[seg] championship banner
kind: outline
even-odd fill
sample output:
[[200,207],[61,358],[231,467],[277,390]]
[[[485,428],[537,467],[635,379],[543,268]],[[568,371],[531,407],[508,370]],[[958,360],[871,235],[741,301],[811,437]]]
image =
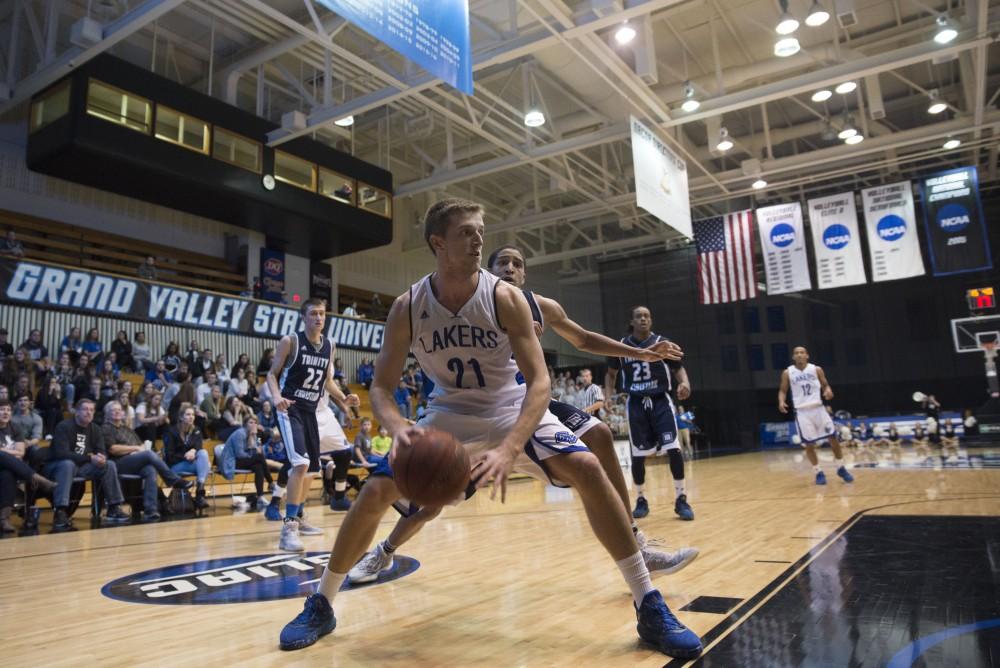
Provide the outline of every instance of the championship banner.
[[808,206],[816,266],[818,289],[824,289],[842,287],[866,283],[866,277],[863,264],[854,193],[847,192],[830,196],[808,200]]
[[875,282],[886,281],[924,275],[925,271],[917,234],[911,184],[909,180],[862,190],[864,214],[873,278]]
[[[0,301],[39,308],[87,313],[93,315],[219,331],[276,339],[303,329],[298,309],[217,294],[124,278],[81,269],[73,269],[27,261],[0,260]],[[380,350],[384,331],[384,323],[334,316],[328,318],[326,334],[337,346],[372,351]]]
[[635,178],[637,205],[689,238],[693,237],[686,164],[646,126],[634,116],[630,116],[631,140]]
[[332,302],[332,285],[333,283],[331,271],[332,267],[327,263],[319,261],[310,261],[310,284],[309,297],[322,299],[326,301],[327,310],[336,310]]
[[765,268],[768,294],[779,294],[809,290],[811,286],[800,202],[794,202],[756,209],[755,215],[757,219]]
[[267,301],[280,302],[282,298],[282,294],[285,290],[285,252],[264,248],[260,248],[260,274],[262,282],[261,298]]
[[921,183],[925,226],[933,271],[937,276],[992,269],[992,261],[978,189],[978,176],[976,167],[964,167],[937,173],[924,178]]

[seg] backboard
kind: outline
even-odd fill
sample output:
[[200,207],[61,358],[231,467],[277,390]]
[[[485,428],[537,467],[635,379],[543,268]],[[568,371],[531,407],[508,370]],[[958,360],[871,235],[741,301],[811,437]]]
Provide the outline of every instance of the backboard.
[[983,352],[982,343],[1000,343],[1000,315],[990,315],[951,319],[951,326],[953,337],[955,353]]

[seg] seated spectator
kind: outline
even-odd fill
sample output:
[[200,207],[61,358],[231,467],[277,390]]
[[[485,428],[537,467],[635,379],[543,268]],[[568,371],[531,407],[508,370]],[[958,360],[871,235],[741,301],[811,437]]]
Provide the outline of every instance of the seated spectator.
[[75,362],[78,358],[83,349],[81,337],[81,329],[78,327],[72,327],[67,335],[62,340],[60,347],[60,353],[68,353],[71,361]]
[[143,441],[148,440],[155,443],[158,439],[162,439],[167,427],[169,418],[165,410],[162,406],[162,395],[157,393],[152,395],[149,402],[140,403],[135,409],[136,432]]
[[218,382],[218,377],[214,370],[214,364],[204,374],[201,379],[201,382],[196,385],[196,402],[199,407],[204,399],[211,394],[212,387],[219,387],[221,391],[221,386]]
[[170,469],[167,465],[152,449],[144,447],[138,436],[126,422],[123,407],[116,401],[111,401],[106,406],[102,435],[109,457],[116,464],[119,474],[140,475],[143,479],[143,520],[148,521],[156,521],[160,519],[158,498],[159,494],[158,476],[171,486],[177,488],[188,488],[192,484]]
[[232,432],[242,427],[244,420],[253,414],[251,410],[243,404],[238,397],[231,395],[226,398],[222,415],[221,428],[218,433],[219,440],[227,440]]
[[371,300],[371,318],[379,320],[384,320],[386,317],[386,310],[382,302],[378,293],[373,293]]
[[193,339],[189,341],[189,346],[187,351],[182,359],[188,363],[189,371],[194,364],[201,358],[201,348],[197,340]]
[[256,373],[257,376],[262,376],[267,374],[272,364],[274,356],[274,348],[266,348],[263,353],[261,358],[257,366]]
[[103,361],[101,371],[99,377],[101,384],[101,390],[100,392],[101,398],[112,398],[117,392],[120,373],[115,370],[113,360],[107,358]]
[[360,465],[369,468],[374,468],[381,459],[372,454],[372,436],[371,431],[372,423],[370,419],[366,417],[361,420],[360,425],[360,429],[354,440],[354,460],[360,463]]
[[[29,352],[22,346],[15,350],[14,355],[5,361],[6,374],[10,380],[15,395],[26,392],[34,396],[36,388],[36,383],[38,376],[36,365]],[[16,386],[22,376],[26,377],[28,381],[28,388],[19,390]]]
[[176,423],[182,406],[186,404],[194,408],[196,416],[196,426],[202,431],[204,431],[207,416],[205,412],[201,410],[199,405],[196,401],[196,392],[194,387],[190,380],[184,373],[178,376],[179,384],[179,389],[171,400],[167,410],[170,424]]
[[393,395],[402,416],[405,418],[409,419],[411,414],[410,399],[410,394],[405,381],[401,379]]
[[367,358],[363,358],[357,369],[357,382],[362,385],[365,389],[370,390],[373,379],[374,371],[374,366]]
[[387,430],[384,426],[380,426],[378,430],[378,435],[372,438],[371,449],[374,457],[383,458],[387,456],[392,444],[392,437],[389,436]]
[[215,370],[218,380],[221,383],[224,394],[227,390],[230,379],[230,373],[226,361],[225,354],[221,353],[216,356],[215,363]]
[[100,334],[98,328],[91,328],[82,344],[82,351],[87,354],[95,367],[100,368],[104,356],[103,344],[100,339]]
[[335,381],[341,381],[346,382],[346,375],[343,369],[343,365],[341,360],[338,356],[334,360],[334,364],[333,377]]
[[59,423],[55,429],[47,463],[44,468],[44,476],[56,481],[53,503],[55,510],[53,531],[65,531],[71,529],[72,525],[68,512],[73,477],[80,476],[101,483],[108,506],[106,521],[110,523],[124,523],[129,521],[129,515],[121,510],[120,505],[124,500],[120,487],[116,464],[107,458],[102,433],[94,423],[95,403],[88,399],[79,399],[73,416]]
[[73,383],[76,375],[76,370],[71,362],[69,353],[62,353],[59,358],[58,362],[53,369],[50,378],[55,380],[59,383],[61,391],[61,396],[67,401],[66,406],[72,406],[74,402],[75,392],[75,387]]
[[195,410],[191,407],[186,407],[180,414],[178,423],[167,430],[164,440],[165,460],[173,472],[183,475],[195,474],[197,486],[194,503],[196,508],[204,508],[208,505],[205,499],[205,485],[210,469],[208,452],[203,449],[203,437],[195,425]]
[[230,374],[230,379],[235,378],[237,370],[242,368],[245,373],[245,377],[249,378],[252,371],[250,364],[250,359],[248,353],[241,353],[236,363],[232,368]]
[[357,308],[357,304],[356,300],[352,300],[349,306],[345,307],[343,311],[342,315],[352,317],[360,317]]
[[411,364],[407,366],[407,367],[402,378],[411,397],[416,397],[419,395],[420,387],[420,383],[417,377],[415,366]]
[[178,344],[174,341],[170,341],[167,346],[164,354],[161,359],[164,363],[166,371],[171,377],[176,373],[180,365],[181,361]]
[[141,331],[137,331],[134,336],[134,340],[132,344],[132,355],[135,371],[141,373],[153,368],[154,364],[152,358],[151,348],[146,342],[145,332]]
[[162,392],[171,384],[172,380],[167,370],[165,361],[162,359],[156,362],[153,368],[146,373],[145,380],[152,383],[157,390]]
[[206,347],[200,353],[198,357],[193,363],[189,363],[189,370],[193,379],[200,383],[210,373],[214,374],[214,368],[213,353],[211,349]]
[[43,421],[40,415],[33,410],[33,402],[30,396],[21,394],[17,399],[10,422],[13,430],[16,441],[23,442],[27,448],[38,446],[43,434]]
[[334,191],[334,197],[348,203],[353,203],[353,188],[351,184],[345,181],[339,188]]
[[422,419],[426,414],[427,407],[427,403],[426,399],[422,398],[418,401],[414,416],[416,420]]
[[277,415],[270,400],[264,400],[261,405],[261,409],[257,416],[259,425],[263,430],[270,431],[277,428]]
[[125,330],[120,330],[117,334],[115,339],[111,344],[111,351],[115,356],[116,364],[118,370],[132,370],[135,366],[135,361],[133,357],[133,347]]
[[24,250],[22,242],[16,238],[16,233],[13,229],[9,229],[6,234],[3,240],[0,240],[0,257],[17,260],[24,256]]
[[235,458],[235,468],[251,470],[254,474],[255,494],[254,499],[248,499],[251,507],[255,506],[258,499],[264,499],[264,481],[268,483],[269,488],[273,488],[274,483],[271,475],[269,466],[262,448],[258,442],[258,424],[256,416],[250,416],[245,419],[241,429],[234,430],[226,440],[226,449],[231,448]]
[[6,328],[0,328],[0,359],[12,356],[14,351],[12,344],[8,340],[8,332]]
[[87,386],[83,391],[78,393],[78,398],[86,398],[92,401],[96,404],[100,402],[101,396],[101,387],[102,387],[100,379],[96,377],[92,377]]
[[[94,370],[90,362],[90,357],[86,353],[82,353],[78,358],[73,378],[74,392],[76,397],[80,397],[86,391],[95,375]],[[75,401],[69,405],[75,406]]]
[[246,369],[238,366],[234,368],[234,374],[230,381],[228,389],[228,394],[237,397],[245,403],[249,403],[248,399],[249,383],[246,378]]
[[20,373],[16,379],[12,391],[13,396],[17,397],[23,395],[34,396],[36,393],[35,386],[33,382],[34,376],[27,373]]
[[147,256],[144,262],[138,266],[138,274],[140,278],[151,281],[157,280],[158,273],[155,262],[155,258],[152,256]]
[[142,403],[150,404],[153,396],[159,393],[154,384],[148,381],[144,381],[139,394],[135,397],[133,404],[137,406]]
[[123,409],[125,424],[134,430],[135,424],[135,410],[132,404],[131,390],[123,388],[127,381],[116,396],[115,399]]
[[56,484],[35,472],[24,460],[26,445],[15,438],[10,422],[12,406],[8,400],[0,398],[0,533],[14,533],[14,528],[10,521],[17,491],[16,486],[18,478],[27,484],[35,486],[44,493],[52,492]]
[[50,376],[46,385],[39,391],[34,407],[41,417],[43,433],[49,441],[56,425],[63,419],[63,405],[62,386],[56,376]]
[[205,415],[206,433],[213,435],[217,435],[218,431],[226,426],[222,419],[223,402],[221,388],[217,385],[212,385],[209,393],[199,404],[199,408]]
[[168,376],[168,383],[163,392],[163,405],[168,408],[180,388],[182,382],[181,378],[188,379],[187,363],[183,360],[177,370],[174,374]]

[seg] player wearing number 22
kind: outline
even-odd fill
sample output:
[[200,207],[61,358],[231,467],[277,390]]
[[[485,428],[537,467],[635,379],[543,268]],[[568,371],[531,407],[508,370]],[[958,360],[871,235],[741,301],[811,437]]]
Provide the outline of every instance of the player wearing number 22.
[[[425,214],[424,236],[435,257],[437,270],[419,281],[395,301],[388,317],[370,396],[376,417],[396,439],[388,460],[373,471],[340,528],[317,592],[306,599],[303,611],[281,631],[280,647],[290,650],[309,646],[336,627],[332,604],[348,573],[370,544],[386,510],[402,496],[392,477],[391,464],[421,428],[431,427],[452,433],[469,452],[474,483],[481,488],[492,482],[492,496],[505,500],[507,476],[515,469],[545,481],[573,487],[579,494],[594,533],[617,564],[632,594],[640,637],[668,655],[690,659],[701,653],[701,640],[675,618],[652,583],[626,512],[596,457],[548,411],[550,386],[542,350],[534,330],[531,310],[522,292],[480,268],[484,235],[483,208],[469,200],[447,199],[434,203]],[[425,417],[415,426],[409,426],[397,410],[392,395],[409,348],[435,385]],[[525,383],[517,382],[520,370]]]

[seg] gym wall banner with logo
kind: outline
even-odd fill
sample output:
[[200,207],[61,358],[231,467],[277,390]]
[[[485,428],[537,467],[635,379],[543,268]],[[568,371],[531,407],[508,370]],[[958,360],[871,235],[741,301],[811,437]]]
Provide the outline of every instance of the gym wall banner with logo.
[[866,283],[866,277],[863,264],[854,193],[847,192],[807,201],[816,265],[818,289],[836,288]]
[[873,281],[877,282],[908,278],[925,274],[916,226],[911,181],[904,181],[861,190]]
[[646,126],[634,116],[630,116],[631,140],[636,187],[636,204],[664,223],[680,232],[689,239],[693,237],[686,164]]
[[282,294],[285,290],[285,256],[284,252],[267,248],[260,248],[260,273],[262,284],[261,298],[267,301],[280,302]]
[[798,201],[761,208],[755,211],[760,237],[766,275],[768,294],[781,294],[811,289],[801,205]]
[[978,189],[978,176],[976,167],[963,167],[937,173],[924,178],[921,182],[925,226],[933,273],[938,276],[992,269],[992,261]]

